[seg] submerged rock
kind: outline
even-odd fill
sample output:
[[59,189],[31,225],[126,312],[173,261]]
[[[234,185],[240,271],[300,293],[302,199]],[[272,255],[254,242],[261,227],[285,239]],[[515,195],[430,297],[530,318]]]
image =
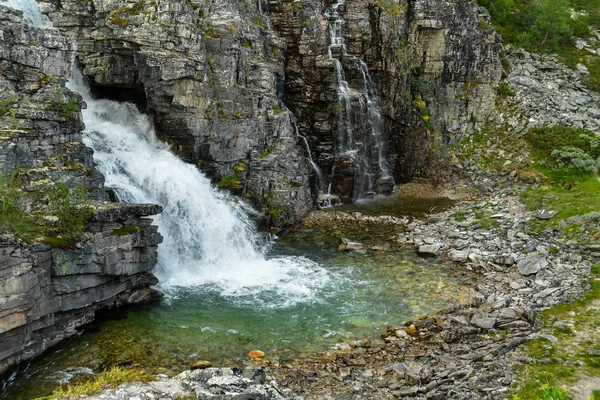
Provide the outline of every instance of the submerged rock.
[[191,368],[192,370],[203,369],[207,368],[212,367],[212,363],[208,361],[204,360],[198,360],[193,363],[192,362]]
[[350,241],[349,239],[343,238],[342,238],[337,250],[344,251],[362,250],[366,247],[363,243]]
[[265,353],[263,351],[259,350],[252,350],[248,353],[248,357],[249,357],[253,359],[259,359],[264,357],[265,355]]

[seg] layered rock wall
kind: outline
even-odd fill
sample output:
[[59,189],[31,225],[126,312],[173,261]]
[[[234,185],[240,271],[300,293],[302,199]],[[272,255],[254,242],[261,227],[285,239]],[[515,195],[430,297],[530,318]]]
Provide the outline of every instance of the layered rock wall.
[[260,15],[254,4],[233,1],[143,0],[114,1],[98,0],[88,1],[63,0],[41,2],[42,9],[62,32],[77,41],[77,56],[96,95],[121,100],[132,100],[153,118],[157,132],[183,160],[197,165],[217,182],[234,182],[224,187],[246,195],[275,224],[290,224],[311,208],[313,203],[309,183],[310,168],[303,148],[299,146],[288,112],[281,100],[280,84],[283,80],[284,43],[270,30],[268,20]]
[[[24,235],[25,242],[10,234],[0,236],[0,375],[19,363],[30,359],[62,340],[77,333],[78,327],[93,320],[95,312],[102,308],[156,299],[157,293],[149,288],[158,281],[150,271],[156,263],[158,245],[162,240],[151,220],[143,217],[160,212],[160,207],[153,205],[128,205],[107,202],[103,176],[93,168],[92,151],[82,143],[81,103],[78,96],[65,88],[66,79],[70,74],[74,48],[73,43],[54,30],[33,28],[24,23],[20,12],[0,6],[0,133],[0,173],[17,173],[18,202],[35,222],[35,230]],[[47,215],[48,192],[57,181],[71,187],[86,187],[94,211],[80,240],[72,241],[54,237],[51,233],[54,217]]]
[[[387,143],[387,162],[397,182],[407,180],[415,175],[427,173],[428,148],[435,144],[430,137],[438,135],[444,138],[439,143],[451,141],[475,128],[493,112],[497,85],[502,74],[499,59],[500,39],[473,2],[429,0],[368,2],[348,0],[338,7],[344,21],[343,25],[346,54],[341,60],[350,89],[359,90],[364,83],[356,61],[364,59],[379,90],[384,121],[383,133]],[[335,61],[328,56],[329,32],[328,22],[324,14],[333,2],[306,0],[291,2],[270,0],[267,9],[274,27],[287,42],[285,91],[288,104],[298,118],[301,132],[308,138],[319,164],[328,172],[336,165],[337,174],[345,169],[335,155],[336,137],[341,110],[336,90]]]
[[[295,113],[301,135],[307,136],[313,156],[325,174],[320,190],[330,182],[343,198],[352,199],[357,160],[339,155],[341,108],[337,92],[336,61],[329,56],[330,33],[325,12],[333,3],[313,0],[248,2],[189,0],[66,1],[44,0],[40,5],[58,28],[78,42],[78,57],[98,96],[134,100],[154,118],[158,134],[186,161],[195,163],[217,181],[235,174],[240,183],[231,188],[244,193],[260,208],[270,211],[282,209],[281,217],[272,222],[289,223],[312,206],[308,176],[312,174],[313,198],[317,191],[303,142],[297,139],[287,113],[287,106]],[[351,91],[359,91],[366,85],[362,69],[357,67],[364,60],[378,93],[382,107],[385,162],[398,182],[433,173],[429,164],[437,157],[431,149],[476,128],[492,111],[501,70],[498,57],[501,42],[475,4],[469,1],[416,0],[410,1],[347,1],[339,6],[346,54],[340,58]],[[374,144],[363,114],[352,113],[359,135],[352,140],[363,150],[353,157],[373,159]],[[263,159],[268,154],[280,165],[273,174],[266,174]],[[277,179],[285,175],[293,185],[283,184]],[[272,201],[274,190],[283,195]]]

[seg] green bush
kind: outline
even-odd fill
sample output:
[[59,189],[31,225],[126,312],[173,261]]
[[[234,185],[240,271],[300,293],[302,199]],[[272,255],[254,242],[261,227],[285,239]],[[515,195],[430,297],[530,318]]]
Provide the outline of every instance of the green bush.
[[56,223],[55,228],[57,235],[65,239],[74,240],[81,237],[87,220],[91,214],[91,208],[84,203],[88,200],[86,188],[82,186],[72,189],[68,188],[65,184],[58,182],[49,191],[49,200],[48,209],[58,219]]
[[600,155],[600,138],[596,136],[593,132],[582,128],[576,128],[561,126],[554,126],[550,127],[543,127],[531,129],[526,136],[527,141],[531,144],[533,148],[541,152],[544,156],[549,157],[554,150],[559,150],[565,147],[574,147],[582,150],[594,159],[597,159]]
[[18,173],[8,174],[0,173],[0,232],[4,232],[13,233],[20,237],[25,234],[33,231],[35,226],[32,220],[22,209],[19,203],[20,193],[17,186],[18,180]]
[[568,146],[560,149],[553,150],[551,153],[551,157],[555,162],[557,167],[562,168],[572,168],[577,169],[583,172],[593,172],[595,164],[595,160],[582,149],[575,147]]
[[531,51],[561,52],[562,48],[572,44],[574,35],[579,36],[588,36],[590,31],[587,27],[588,21],[584,19],[580,20],[570,18],[570,8],[574,7],[579,10],[592,11],[588,14],[594,15],[593,9],[594,5],[583,0],[583,4],[576,4],[579,0],[478,0],[479,5],[485,7],[489,12],[494,25],[503,35],[503,41],[524,47]]

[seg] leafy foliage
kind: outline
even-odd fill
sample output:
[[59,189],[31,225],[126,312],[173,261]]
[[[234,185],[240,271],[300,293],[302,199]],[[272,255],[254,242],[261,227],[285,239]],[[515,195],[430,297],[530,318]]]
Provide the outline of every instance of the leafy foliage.
[[74,240],[81,237],[87,220],[91,214],[90,207],[84,204],[87,200],[87,190],[82,186],[70,190],[64,183],[57,183],[49,190],[49,203],[48,208],[57,218],[55,229],[57,234],[65,239]]
[[600,138],[596,136],[593,132],[582,128],[574,128],[562,126],[546,127],[534,128],[529,131],[526,138],[531,145],[545,156],[549,156],[554,151],[566,147],[574,147],[580,149],[595,159],[600,156]]
[[68,119],[73,119],[75,113],[80,110],[76,95],[74,93],[71,97],[67,102],[63,101],[60,93],[57,93],[59,100],[54,100],[50,101],[46,110],[56,112],[61,116]]
[[557,167],[562,168],[572,168],[580,170],[584,172],[593,172],[595,164],[595,162],[593,158],[583,150],[579,148],[570,146],[566,146],[552,151],[551,156],[555,161]]
[[32,231],[34,228],[33,220],[22,210],[19,203],[19,199],[21,195],[18,189],[18,173],[0,174],[0,232],[7,232],[14,233],[20,236]]
[[479,4],[487,9],[490,13],[492,21],[497,29],[503,34],[504,40],[532,51],[560,52],[561,47],[573,44],[573,35],[584,36],[589,36],[590,32],[587,26],[588,20],[571,19],[569,9],[574,6],[578,9],[588,9],[593,6],[587,3],[575,4],[579,0],[479,0]]

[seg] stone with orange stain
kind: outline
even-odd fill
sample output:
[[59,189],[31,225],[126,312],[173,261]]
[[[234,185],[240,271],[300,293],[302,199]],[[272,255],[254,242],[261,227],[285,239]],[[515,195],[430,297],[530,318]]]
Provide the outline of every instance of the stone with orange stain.
[[256,360],[256,359],[260,359],[264,357],[265,355],[265,353],[263,351],[259,350],[251,350],[248,354],[249,357]]
[[411,324],[406,330],[407,333],[410,334],[414,334],[418,332],[418,330],[414,324]]

